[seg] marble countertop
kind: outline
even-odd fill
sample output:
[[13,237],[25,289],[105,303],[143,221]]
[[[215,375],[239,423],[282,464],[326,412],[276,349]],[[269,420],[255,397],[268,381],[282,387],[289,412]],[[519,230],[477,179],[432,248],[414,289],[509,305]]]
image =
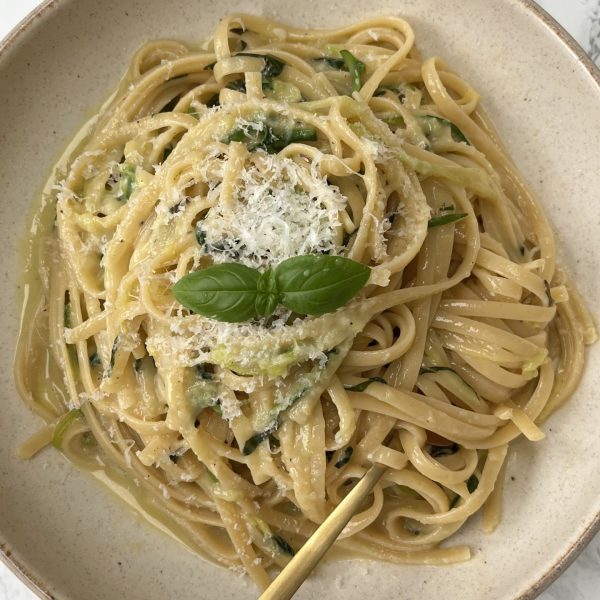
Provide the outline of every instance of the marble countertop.
[[[539,600],[598,600],[600,596],[600,533],[560,578],[539,596]],[[600,67],[600,0],[538,0],[539,4],[557,19],[582,46]],[[4,37],[26,14],[41,2],[40,0],[0,0],[0,39]],[[37,596],[15,577],[4,564],[0,563],[0,600],[36,600]]]

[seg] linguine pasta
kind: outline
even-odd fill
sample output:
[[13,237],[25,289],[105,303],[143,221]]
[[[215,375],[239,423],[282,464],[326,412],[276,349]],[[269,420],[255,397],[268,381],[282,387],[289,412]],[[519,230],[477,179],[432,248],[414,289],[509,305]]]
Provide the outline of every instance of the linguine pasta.
[[[133,58],[125,79],[71,154],[64,173],[57,175],[34,223],[24,316],[16,360],[16,378],[23,398],[48,424],[19,450],[27,458],[52,442],[68,459],[104,478],[127,480],[146,508],[197,552],[227,567],[243,567],[262,589],[375,461],[389,468],[335,544],[343,550],[397,563],[446,564],[469,559],[469,547],[441,544],[483,507],[485,530],[492,531],[500,519],[503,470],[510,442],[521,435],[534,442],[545,437],[538,424],[562,405],[577,386],[584,364],[584,345],[596,340],[595,328],[573,285],[556,263],[554,238],[545,216],[500,143],[498,135],[479,107],[479,94],[438,58],[422,59],[415,48],[412,28],[400,18],[380,17],[332,30],[296,29],[252,15],[232,15],[220,21],[212,38],[197,51],[177,41],[159,40],[144,45]],[[337,311],[310,317],[280,306],[270,316],[227,323],[186,309],[173,297],[173,284],[212,265],[238,263],[262,272],[302,255],[342,256],[371,267],[367,285]]]

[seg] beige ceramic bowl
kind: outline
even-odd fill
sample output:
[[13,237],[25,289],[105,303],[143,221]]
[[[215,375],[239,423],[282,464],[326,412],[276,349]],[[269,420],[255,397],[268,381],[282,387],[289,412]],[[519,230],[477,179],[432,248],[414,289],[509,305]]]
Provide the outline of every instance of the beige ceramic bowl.
[[[87,476],[70,467],[56,451],[48,450],[26,464],[14,458],[15,448],[39,423],[19,402],[12,382],[11,363],[19,316],[17,241],[23,236],[30,206],[67,141],[116,85],[132,52],[145,40],[160,36],[199,41],[207,35],[221,15],[233,10],[266,14],[298,25],[329,26],[379,13],[398,14],[412,22],[423,54],[440,54],[482,92],[484,106],[489,110],[515,160],[552,218],[566,263],[593,309],[598,295],[598,267],[600,263],[600,97],[599,74],[558,27],[529,2],[516,0],[331,0],[327,2],[288,0],[178,0],[61,0],[48,2],[11,34],[0,49],[0,229],[3,247],[0,303],[1,343],[0,428],[0,543],[4,557],[47,597],[72,600],[249,599],[257,596],[248,580],[200,560],[177,542],[149,526]],[[458,537],[472,546],[475,557],[467,564],[450,567],[401,567],[363,561],[322,565],[297,598],[383,598],[464,600],[532,598],[568,564],[600,525],[600,406],[598,402],[600,351],[599,344],[589,352],[589,368],[575,399],[545,426],[549,438],[536,445],[517,443],[508,466],[504,519],[492,536],[483,536],[476,518]]]

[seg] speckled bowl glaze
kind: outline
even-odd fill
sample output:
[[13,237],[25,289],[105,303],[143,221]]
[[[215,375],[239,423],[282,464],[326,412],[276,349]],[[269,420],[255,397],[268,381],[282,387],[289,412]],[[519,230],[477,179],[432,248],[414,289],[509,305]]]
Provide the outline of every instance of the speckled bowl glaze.
[[[483,105],[490,112],[509,150],[549,214],[562,249],[562,258],[594,310],[598,294],[597,268],[600,263],[600,96],[599,75],[562,30],[530,2],[513,0],[376,0],[367,4],[354,0],[309,1],[271,0],[181,0],[173,4],[158,0],[52,0],[23,22],[0,47],[0,227],[4,248],[0,289],[0,321],[4,335],[0,350],[2,380],[0,387],[0,554],[42,597],[73,600],[240,599],[256,597],[256,591],[246,579],[198,559],[176,541],[148,525],[103,488],[65,462],[60,454],[49,449],[30,462],[19,462],[14,449],[39,424],[18,399],[12,380],[11,365],[19,318],[17,242],[24,235],[30,206],[66,143],[115,87],[131,54],[146,39],[157,37],[203,40],[223,14],[234,10],[268,15],[296,24],[327,27],[378,13],[405,16],[415,28],[420,49],[426,55],[439,54],[482,92]],[[600,406],[595,397],[599,384],[600,344],[591,349],[585,378],[574,399],[546,424],[547,439],[535,445],[518,442],[508,464],[503,523],[493,535],[483,536],[476,518],[454,541],[469,543],[475,552],[471,562],[453,567],[403,567],[364,561],[323,564],[296,596],[301,599],[332,598],[443,598],[447,600],[505,600],[534,598],[569,563],[600,526],[600,435]]]

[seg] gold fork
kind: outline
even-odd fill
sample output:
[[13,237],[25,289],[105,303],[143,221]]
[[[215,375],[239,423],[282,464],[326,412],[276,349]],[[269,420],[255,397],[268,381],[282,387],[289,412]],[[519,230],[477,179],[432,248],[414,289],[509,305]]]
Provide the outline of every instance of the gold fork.
[[319,527],[260,597],[259,600],[289,600],[312,571],[330,547],[335,541],[387,468],[379,463],[374,463],[350,492]]

